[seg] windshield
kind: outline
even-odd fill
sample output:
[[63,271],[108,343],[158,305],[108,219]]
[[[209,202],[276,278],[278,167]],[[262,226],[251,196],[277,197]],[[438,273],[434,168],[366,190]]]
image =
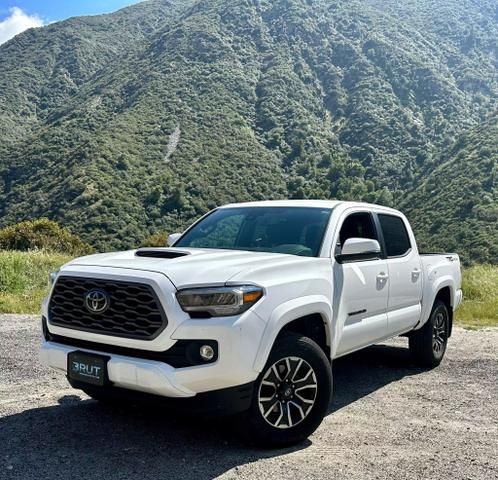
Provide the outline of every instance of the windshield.
[[332,209],[307,207],[241,207],[239,208],[222,208],[214,211],[190,229],[175,243],[174,247],[184,247],[244,250],[277,253],[283,253],[306,256],[317,256],[319,251]]

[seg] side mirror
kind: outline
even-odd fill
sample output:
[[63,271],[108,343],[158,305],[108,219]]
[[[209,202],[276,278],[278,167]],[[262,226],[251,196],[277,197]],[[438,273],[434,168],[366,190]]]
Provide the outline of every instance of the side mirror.
[[371,260],[380,258],[381,249],[378,241],[373,239],[361,238],[353,238],[346,239],[342,248],[341,253],[335,256],[336,260],[341,263],[356,261]]
[[183,234],[179,233],[173,233],[168,236],[168,238],[167,242],[168,246],[172,246],[180,237]]

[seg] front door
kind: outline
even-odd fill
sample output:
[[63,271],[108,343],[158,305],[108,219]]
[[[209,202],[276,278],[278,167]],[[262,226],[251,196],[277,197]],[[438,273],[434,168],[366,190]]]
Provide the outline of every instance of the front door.
[[[389,280],[386,259],[373,259],[340,264],[336,262],[334,266],[334,305],[336,309],[337,335],[338,345],[336,355],[342,355],[387,337],[387,313]],[[371,212],[358,211],[347,215],[343,222],[336,240],[336,253],[340,253],[341,247],[348,238],[367,238],[379,240]]]

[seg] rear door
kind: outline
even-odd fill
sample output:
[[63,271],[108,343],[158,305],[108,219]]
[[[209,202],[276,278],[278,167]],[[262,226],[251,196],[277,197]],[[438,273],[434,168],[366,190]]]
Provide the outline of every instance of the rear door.
[[[372,259],[339,264],[335,261],[334,268],[334,306],[336,313],[338,344],[336,355],[341,355],[373,343],[387,336],[388,273],[386,260],[379,257]],[[340,253],[342,245],[349,238],[370,238],[380,241],[372,212],[359,210],[344,215],[340,229],[335,240],[335,254]]]
[[386,259],[389,278],[389,292],[387,310],[387,326],[389,334],[393,335],[405,332],[415,326],[420,319],[421,311],[422,287],[422,277],[421,262],[413,235],[404,217],[389,213],[377,213],[377,225],[381,233],[383,249]]

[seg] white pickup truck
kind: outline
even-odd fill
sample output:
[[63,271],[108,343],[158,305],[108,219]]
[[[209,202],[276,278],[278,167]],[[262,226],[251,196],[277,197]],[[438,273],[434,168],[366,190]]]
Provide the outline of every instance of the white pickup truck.
[[377,205],[336,201],[294,200],[232,204],[210,211],[183,233],[169,236],[172,246],[93,255],[75,259],[51,275],[51,290],[43,304],[41,361],[66,374],[70,384],[100,401],[116,401],[144,396],[189,409],[213,413],[242,413],[252,437],[263,444],[280,445],[295,443],[309,436],[320,424],[328,410],[332,389],[332,360],[393,336],[407,335],[415,364],[430,368],[441,363],[451,333],[453,313],[462,300],[460,264],[458,254],[419,254],[408,220],[398,211]]

